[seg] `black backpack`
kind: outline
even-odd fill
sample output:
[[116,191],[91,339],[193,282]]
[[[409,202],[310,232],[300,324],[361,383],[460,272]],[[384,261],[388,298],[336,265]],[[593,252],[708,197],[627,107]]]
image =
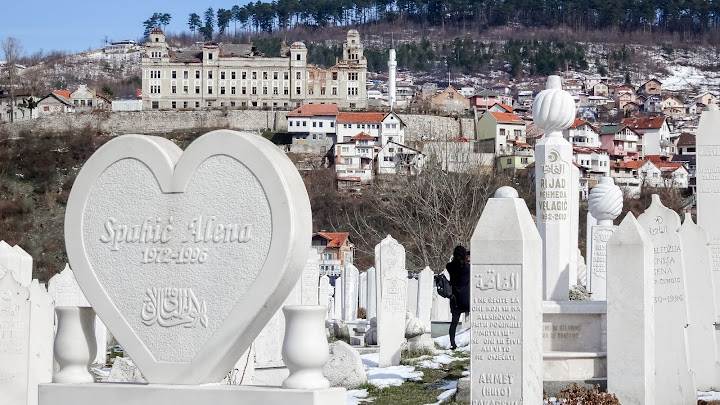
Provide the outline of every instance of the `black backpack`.
[[452,287],[449,281],[444,274],[439,274],[434,276],[434,281],[436,290],[439,295],[444,298],[449,298],[453,295],[452,291]]

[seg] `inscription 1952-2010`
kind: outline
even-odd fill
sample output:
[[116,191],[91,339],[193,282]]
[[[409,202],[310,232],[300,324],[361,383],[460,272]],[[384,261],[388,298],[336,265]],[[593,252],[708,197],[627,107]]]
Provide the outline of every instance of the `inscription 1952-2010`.
[[[194,217],[186,224],[178,224],[172,216],[165,218],[147,218],[140,224],[123,224],[110,216],[105,222],[99,240],[109,245],[111,251],[119,251],[123,245],[138,244],[146,245],[141,253],[140,262],[144,264],[156,263],[161,264],[203,264],[208,258],[209,250],[205,247],[192,246],[188,244],[213,243],[245,243],[251,240],[253,228],[253,224],[222,223],[213,216],[206,217],[202,216]],[[186,245],[176,248],[166,247],[176,239]]]

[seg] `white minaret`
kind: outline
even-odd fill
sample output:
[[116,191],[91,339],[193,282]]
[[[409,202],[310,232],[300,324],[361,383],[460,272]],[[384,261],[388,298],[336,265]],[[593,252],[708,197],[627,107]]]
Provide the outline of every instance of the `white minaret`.
[[396,99],[396,69],[397,65],[396,58],[396,53],[393,46],[389,51],[388,70],[389,75],[388,80],[388,100],[391,110],[393,110]]

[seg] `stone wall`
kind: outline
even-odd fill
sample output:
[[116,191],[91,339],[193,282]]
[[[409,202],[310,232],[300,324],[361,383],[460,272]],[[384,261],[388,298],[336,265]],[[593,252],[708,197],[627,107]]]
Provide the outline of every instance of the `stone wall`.
[[414,142],[424,140],[438,140],[455,139],[459,137],[469,138],[474,138],[474,120],[471,118],[461,118],[426,115],[419,115],[399,114],[400,117],[407,126],[405,132],[406,142]]
[[[275,131],[287,131],[287,111],[233,110],[196,111],[123,111],[49,115],[32,120],[5,124],[5,128],[10,132],[11,136],[18,136],[21,131],[58,131],[80,129],[89,126],[102,132],[115,135],[135,133],[140,134],[154,134],[201,128],[225,128],[257,132],[268,128]],[[454,139],[459,137],[474,138],[474,123],[472,118],[460,118],[425,115],[417,115],[399,114],[406,125],[406,142],[420,141],[424,137],[437,140]]]
[[58,131],[78,129],[89,126],[101,132],[115,135],[135,133],[142,134],[166,133],[174,131],[201,128],[226,128],[256,132],[269,128],[278,131],[287,131],[286,111],[232,110],[213,110],[209,111],[132,111],[98,112],[79,114],[61,114],[45,116],[37,119],[9,124],[5,126],[12,136],[17,136],[23,130],[38,131]]

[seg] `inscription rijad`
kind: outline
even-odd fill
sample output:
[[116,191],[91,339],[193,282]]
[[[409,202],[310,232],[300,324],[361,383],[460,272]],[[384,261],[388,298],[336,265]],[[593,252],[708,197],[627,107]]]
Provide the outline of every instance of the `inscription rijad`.
[[198,300],[191,288],[158,288],[152,287],[147,289],[142,308],[141,317],[143,324],[150,326],[157,323],[159,326],[166,327],[183,326],[187,328],[193,328],[199,324],[204,327],[208,327],[207,307],[206,302]]
[[539,197],[537,206],[538,212],[538,219],[545,222],[563,222],[569,219],[568,212],[569,208],[568,203],[571,191],[570,178],[571,176],[569,163],[562,160],[560,154],[557,150],[551,149],[546,156],[545,163],[541,166],[542,174],[537,183]]
[[471,346],[472,404],[522,404],[522,304],[521,265],[473,265],[471,286],[473,290],[471,308],[472,335]]

